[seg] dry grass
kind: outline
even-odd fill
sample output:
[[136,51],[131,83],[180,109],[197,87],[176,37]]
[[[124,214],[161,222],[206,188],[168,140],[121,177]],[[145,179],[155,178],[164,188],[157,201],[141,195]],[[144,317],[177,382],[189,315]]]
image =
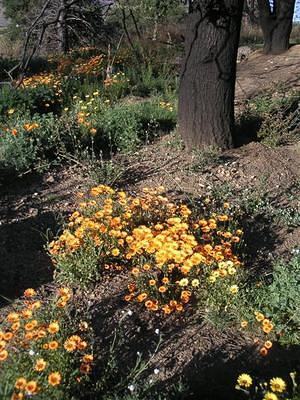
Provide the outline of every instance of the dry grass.
[[10,58],[14,59],[19,57],[21,50],[22,42],[19,40],[11,40],[6,33],[2,31],[2,33],[0,30],[0,57],[6,58]]

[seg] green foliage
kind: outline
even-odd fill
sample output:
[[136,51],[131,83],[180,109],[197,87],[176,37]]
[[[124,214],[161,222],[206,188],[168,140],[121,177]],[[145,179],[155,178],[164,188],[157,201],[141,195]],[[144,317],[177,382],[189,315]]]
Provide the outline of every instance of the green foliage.
[[281,335],[280,341],[285,344],[298,344],[300,339],[300,315],[299,317],[300,301],[299,291],[300,283],[300,259],[299,250],[296,250],[296,253],[289,262],[281,261],[275,264],[271,279],[271,283],[263,287],[259,296],[260,309],[268,315],[271,315],[274,322],[276,331]]
[[103,113],[95,116],[95,127],[97,131],[95,138],[96,145],[101,143],[101,148],[105,149],[104,144],[113,150],[123,151],[127,152],[135,149],[139,144],[148,142],[162,132],[169,132],[175,127],[176,121],[176,114],[174,110],[166,109],[161,107],[158,99],[154,99],[146,102],[131,104],[121,103],[105,109]]
[[78,286],[85,287],[94,283],[95,283],[95,279],[99,278],[100,274],[99,263],[100,251],[94,246],[92,242],[87,241],[84,249],[81,249],[77,252],[68,257],[61,257],[57,258],[55,267],[56,267],[55,277],[57,282],[65,284],[72,286]]
[[240,124],[255,131],[259,140],[263,143],[271,147],[275,147],[292,141],[299,137],[299,124],[300,120],[299,101],[300,96],[298,92],[292,92],[288,91],[283,87],[278,87],[276,91],[273,90],[259,95],[253,99],[249,101],[242,115],[239,116]]
[[27,88],[13,89],[8,86],[3,87],[0,93],[0,118],[4,119],[7,116],[8,110],[12,109],[19,114],[25,113],[28,111],[32,115],[36,113],[40,114],[49,113],[58,113],[61,107],[61,105],[57,98],[54,88],[47,85],[38,85],[37,87]]
[[63,118],[59,120],[52,114],[48,114],[41,116],[36,115],[33,119],[24,117],[10,122],[10,125],[0,138],[0,168],[11,170],[21,173],[30,170],[34,170],[40,172],[48,169],[51,163],[55,163],[59,162],[59,153],[74,152],[79,140],[79,132],[72,120]]

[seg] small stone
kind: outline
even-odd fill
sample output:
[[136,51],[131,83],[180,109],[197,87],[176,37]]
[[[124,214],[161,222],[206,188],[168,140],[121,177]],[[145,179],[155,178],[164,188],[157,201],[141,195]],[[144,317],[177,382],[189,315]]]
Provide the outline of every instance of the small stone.
[[55,180],[53,176],[51,174],[48,178],[47,176],[46,182],[49,183],[54,183]]

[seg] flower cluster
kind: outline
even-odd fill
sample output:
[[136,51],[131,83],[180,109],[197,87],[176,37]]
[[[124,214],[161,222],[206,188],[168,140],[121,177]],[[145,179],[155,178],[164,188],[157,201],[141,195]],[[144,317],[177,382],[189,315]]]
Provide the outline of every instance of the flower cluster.
[[172,103],[163,101],[159,101],[161,102],[159,103],[160,107],[167,110],[172,111],[174,110],[174,105]]
[[[246,391],[252,399],[252,392],[255,393],[255,399],[266,400],[274,400],[287,399],[288,394],[287,391],[287,385],[285,381],[280,377],[275,377],[271,379],[267,382],[259,383],[254,383],[254,379],[247,373],[243,373],[237,377],[237,382],[236,389]],[[293,383],[294,385],[294,373],[290,374]],[[256,397],[258,393],[260,397]]]
[[56,74],[52,73],[42,73],[34,75],[33,75],[24,79],[22,83],[24,87],[25,87],[35,88],[41,85],[50,86],[54,88],[59,90],[60,89],[61,81],[60,76]]
[[160,194],[163,188],[156,190],[145,188],[140,196],[130,196],[123,192],[118,192],[107,186],[101,185],[91,189],[89,198],[80,203],[80,209],[71,215],[67,228],[57,240],[50,243],[50,252],[56,262],[93,243],[99,252],[99,269],[113,268],[118,270],[125,268],[131,272],[131,279],[125,301],[138,301],[151,311],[162,310],[166,315],[176,311],[182,311],[203,286],[215,285],[220,281],[225,282],[228,295],[235,295],[238,290],[238,273],[241,263],[235,253],[236,246],[240,241],[242,231],[230,226],[232,218],[225,208],[221,214],[213,213],[207,217],[196,215],[186,204],[176,204]]
[[111,75],[113,76],[107,77],[104,81],[104,86],[107,87],[117,84],[123,83],[125,82],[129,82],[129,78],[128,80],[123,72],[116,72],[118,73]]
[[[93,357],[88,343],[85,338],[85,332],[88,328],[87,323],[81,322],[77,328],[78,332],[70,333],[69,323],[66,319],[68,304],[72,298],[72,293],[70,289],[64,287],[59,289],[57,293],[51,301],[51,306],[39,300],[34,289],[27,289],[24,293],[23,305],[20,309],[10,312],[6,317],[1,327],[0,334],[0,375],[2,380],[6,371],[15,371],[15,373],[9,373],[9,381],[12,399],[22,399],[27,396],[42,395],[51,395],[52,391],[57,387],[70,385],[70,380],[74,379],[74,373],[78,382],[90,372],[91,372]],[[49,309],[53,310],[49,314]]]
[[98,76],[102,73],[102,69],[101,69],[104,57],[103,55],[99,55],[92,57],[89,59],[76,64],[74,70],[73,68],[73,73],[76,75],[87,75]]

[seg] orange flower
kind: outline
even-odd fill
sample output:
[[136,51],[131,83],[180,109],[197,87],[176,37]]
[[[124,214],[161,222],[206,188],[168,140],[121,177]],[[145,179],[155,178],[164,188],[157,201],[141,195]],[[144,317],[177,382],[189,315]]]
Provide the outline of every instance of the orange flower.
[[61,374],[58,372],[55,372],[51,373],[48,377],[48,381],[49,385],[54,386],[56,386],[60,384],[61,382]]
[[151,300],[147,300],[145,303],[145,305],[147,308],[151,308],[153,306],[153,302]]
[[147,298],[147,294],[146,293],[142,293],[137,296],[137,300],[138,302],[142,302]]
[[14,323],[18,321],[19,321],[19,314],[15,312],[12,312],[8,314],[7,318],[6,318],[9,323]]
[[24,309],[22,312],[22,317],[25,319],[31,318],[32,316],[32,311],[28,309]]
[[272,346],[273,345],[271,341],[267,340],[269,341],[267,341],[264,343],[264,347],[269,350]]
[[62,308],[64,308],[66,306],[67,302],[61,299],[57,302],[56,306],[57,304],[57,307]]
[[32,297],[36,295],[37,294],[35,290],[31,288],[29,288],[24,291],[24,296],[27,297]]
[[46,362],[41,358],[42,359],[39,359],[36,361],[35,368],[36,371],[40,372],[44,370],[46,366]]
[[15,388],[19,390],[23,390],[25,387],[27,382],[25,378],[23,377],[21,377],[17,379],[15,383]]
[[160,293],[165,293],[167,290],[168,289],[164,286],[160,286],[158,290]]
[[29,395],[36,394],[38,390],[37,384],[36,382],[32,380],[32,381],[27,382],[26,387],[25,385],[25,390]]
[[56,334],[59,330],[59,324],[57,322],[53,322],[49,324],[48,329],[47,329],[50,334]]
[[260,352],[260,355],[265,356],[268,354],[268,349],[264,347],[262,347],[259,352]]
[[69,339],[65,341],[64,346],[64,347],[67,352],[72,352],[76,350],[77,346],[76,347],[76,342],[72,340]]
[[13,337],[14,336],[12,332],[6,332],[3,337],[5,341],[10,341]]
[[52,341],[48,343],[48,348],[51,350],[56,350],[59,346],[58,342],[56,341]]
[[21,393],[13,393],[12,398],[11,396],[11,400],[22,400],[24,397],[23,393],[19,392]]
[[246,328],[248,326],[248,322],[246,320],[242,320],[244,321],[241,321],[241,326],[242,328]]
[[8,352],[4,349],[5,350],[0,351],[0,361],[4,361],[6,360],[8,356]]
[[87,342],[83,341],[82,341],[80,342],[79,342],[77,346],[79,350],[83,350],[86,349],[87,345]]
[[256,319],[258,322],[259,322],[263,321],[265,317],[264,316],[262,313],[258,312],[255,313]]
[[150,286],[154,286],[156,283],[157,282],[153,279],[151,279],[150,281],[149,279],[149,284]]
[[267,324],[269,325],[263,325],[263,329],[262,327],[263,332],[267,334],[270,333],[273,328],[273,325],[271,324]]
[[90,373],[91,371],[91,366],[88,364],[81,364],[80,368],[80,372],[86,374]]
[[84,363],[88,363],[93,361],[93,355],[89,354],[87,354],[83,356],[83,361]]
[[13,330],[14,332],[18,330],[20,327],[20,322],[19,321],[14,323],[11,325],[12,332]]

